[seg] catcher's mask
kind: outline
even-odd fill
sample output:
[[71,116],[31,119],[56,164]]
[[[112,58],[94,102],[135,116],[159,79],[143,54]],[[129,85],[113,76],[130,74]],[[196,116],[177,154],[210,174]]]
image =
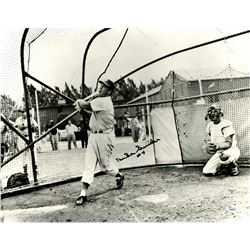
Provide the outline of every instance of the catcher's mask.
[[214,120],[215,118],[217,119],[223,116],[223,114],[221,110],[221,108],[216,105],[213,105],[209,107],[206,114],[205,119],[206,120],[211,119],[209,120]]

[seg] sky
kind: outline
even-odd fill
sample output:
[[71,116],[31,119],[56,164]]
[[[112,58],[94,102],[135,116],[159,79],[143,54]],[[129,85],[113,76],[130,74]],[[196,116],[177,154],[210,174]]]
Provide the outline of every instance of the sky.
[[[90,39],[100,28],[47,28],[45,31],[38,39],[31,43],[36,37],[38,37],[45,29],[30,28],[26,39],[25,48],[25,58],[26,70],[33,76],[52,87],[58,86],[63,91],[65,82],[79,89],[82,79],[82,66],[83,54]],[[194,27],[184,28],[155,28],[135,27],[129,29],[120,48],[111,63],[106,73],[102,78],[104,80],[108,79],[115,80],[140,66],[164,55],[195,45],[219,38],[228,35],[244,31],[234,27],[233,28],[217,27],[203,29]],[[138,86],[141,82],[148,83],[153,79],[157,81],[162,77],[165,78],[170,70],[179,70],[186,71],[210,69],[213,68],[219,72],[229,64],[234,68],[243,72],[250,72],[250,53],[248,47],[250,43],[250,35],[246,34],[238,37],[183,53],[167,58],[148,67],[130,76]],[[22,34],[24,29],[8,29],[1,33],[1,66],[3,70],[1,76],[1,85],[2,92],[10,96],[20,104],[22,95],[20,95],[23,89],[20,67],[20,58],[19,53]],[[88,53],[85,74],[85,82],[88,87],[95,88],[98,76],[103,72],[121,40],[125,32],[126,28],[117,28],[115,27],[103,33],[96,38],[92,44]],[[30,42],[30,61],[28,69],[28,45]],[[41,87],[31,80],[27,81],[39,89]]]
[[[87,58],[85,82],[87,86],[94,88],[98,77],[103,71],[118,45],[127,27],[130,28],[118,52],[111,63],[103,79],[115,80],[134,69],[157,58],[181,49],[249,29],[249,19],[248,6],[238,0],[237,4],[220,1],[212,1],[206,2],[193,0],[168,2],[159,0],[144,2],[129,1],[117,3],[109,0],[102,2],[94,0],[87,4],[75,2],[71,4],[60,0],[60,9],[56,1],[49,2],[49,8],[46,4],[47,0],[34,4],[32,0],[16,1],[13,9],[13,1],[7,2],[2,6],[4,10],[0,18],[0,66],[1,70],[0,75],[1,92],[11,96],[14,100],[20,103],[23,95],[23,87],[20,68],[20,44],[24,27],[30,27],[25,45],[25,62],[27,67],[28,43],[43,31],[40,27],[48,27],[42,36],[30,45],[30,58],[29,73],[50,86],[64,89],[65,82],[79,89],[82,79],[82,64],[83,54],[87,44],[93,34],[104,27],[111,27],[113,28],[97,37],[91,46]],[[189,74],[194,70],[213,68],[215,73],[230,64],[235,69],[244,72],[250,72],[250,35],[248,34],[219,43],[190,51],[165,59],[142,70],[130,76],[138,86],[142,80],[144,84],[149,83],[151,79],[158,80],[167,76],[170,70],[180,70]],[[30,79],[27,83],[33,83]],[[8,15],[9,11],[13,15]],[[39,85],[34,85],[39,89]]]

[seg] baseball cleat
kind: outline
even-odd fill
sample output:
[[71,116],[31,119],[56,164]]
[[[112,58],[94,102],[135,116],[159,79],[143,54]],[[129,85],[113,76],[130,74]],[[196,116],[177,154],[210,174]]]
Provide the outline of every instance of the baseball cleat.
[[87,197],[85,196],[80,196],[77,198],[76,205],[80,205],[84,204],[87,200]]
[[239,168],[237,163],[236,162],[232,162],[228,165],[230,169],[230,175],[233,176],[237,176],[239,172]]
[[124,175],[120,175],[122,176],[116,178],[117,188],[118,189],[122,188],[124,183]]

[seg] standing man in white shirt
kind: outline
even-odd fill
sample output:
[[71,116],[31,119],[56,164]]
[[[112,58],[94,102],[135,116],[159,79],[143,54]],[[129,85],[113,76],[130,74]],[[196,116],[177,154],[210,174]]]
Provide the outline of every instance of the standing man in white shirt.
[[[19,111],[22,115],[16,119],[14,126],[19,130],[22,135],[28,139],[29,139],[28,128],[27,118],[26,111],[23,107],[22,109],[19,109]],[[27,168],[29,160],[29,148],[22,153],[22,165],[24,169],[25,173],[27,170]],[[32,134],[34,138],[36,132],[38,131],[38,125],[36,121],[32,118],[31,119]],[[17,143],[18,147],[19,151],[20,150],[26,146],[26,145],[25,141],[20,138],[19,137]],[[34,154],[36,163],[37,165],[37,155],[36,144],[34,144]]]
[[112,81],[108,80],[104,82],[99,80],[99,92],[96,98],[90,101],[85,101],[81,99],[77,100],[75,103],[76,108],[80,111],[82,109],[91,110],[92,112],[90,119],[89,124],[91,131],[89,138],[86,152],[85,165],[83,170],[82,179],[81,181],[83,185],[79,196],[75,204],[80,205],[87,201],[87,195],[86,193],[88,188],[94,180],[94,175],[96,167],[99,165],[103,171],[110,175],[114,176],[116,179],[117,189],[121,188],[123,185],[124,175],[120,173],[118,168],[113,161],[111,163],[111,157],[113,152],[115,135],[114,132],[114,126],[115,122],[114,115],[114,109],[111,97],[112,94],[115,89],[115,85]]
[[68,149],[71,150],[71,141],[73,141],[74,147],[77,148],[76,139],[75,132],[79,131],[78,130],[78,128],[73,124],[72,124],[71,120],[68,120],[68,125],[66,125],[67,140],[68,142]]

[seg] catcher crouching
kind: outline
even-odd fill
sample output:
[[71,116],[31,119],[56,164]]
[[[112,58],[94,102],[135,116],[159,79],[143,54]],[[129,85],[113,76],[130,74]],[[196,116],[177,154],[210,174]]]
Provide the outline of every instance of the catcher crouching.
[[240,153],[239,149],[237,146],[237,142],[235,138],[235,131],[233,127],[232,122],[223,118],[223,114],[220,107],[213,105],[208,108],[207,113],[205,119],[209,119],[211,121],[207,124],[206,131],[208,135],[208,140],[206,141],[206,145],[205,149],[208,154],[212,154],[212,156],[206,164],[203,169],[203,174],[206,176],[212,176],[217,175],[223,172],[232,176],[237,176],[239,172],[237,161],[239,159]]

